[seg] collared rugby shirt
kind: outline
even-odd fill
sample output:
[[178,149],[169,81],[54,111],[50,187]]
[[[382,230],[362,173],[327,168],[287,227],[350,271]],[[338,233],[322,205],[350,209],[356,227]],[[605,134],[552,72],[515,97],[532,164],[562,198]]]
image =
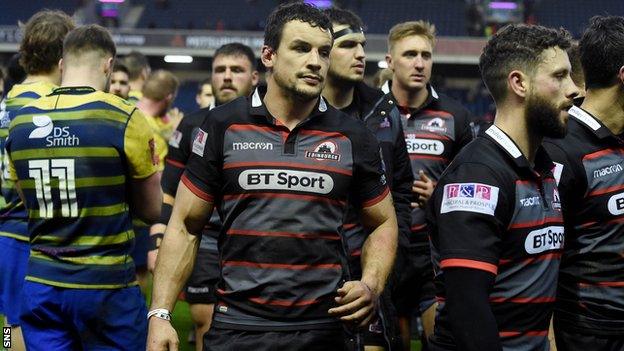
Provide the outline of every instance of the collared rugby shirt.
[[290,131],[270,115],[263,104],[260,93],[257,89],[252,97],[240,98],[211,111],[194,140],[191,157],[181,181],[200,198],[215,203],[223,219],[223,226],[219,240],[221,278],[217,290],[218,297],[214,325],[229,328],[265,330],[340,327],[337,319],[330,317],[327,310],[335,305],[336,290],[342,283],[346,256],[340,232],[348,199],[354,199],[359,207],[369,207],[381,201],[389,192],[382,171],[378,144],[373,134],[361,123],[327,105],[322,97],[311,115]]
[[559,164],[561,179],[559,184],[566,227],[566,243],[560,271],[558,297],[555,315],[558,325],[566,329],[587,334],[610,335],[622,335],[624,331],[624,141],[620,136],[616,136],[596,118],[579,107],[571,107],[570,112],[569,130],[566,138],[558,140],[548,140],[545,145],[553,160]]
[[456,350],[445,305],[444,270],[453,267],[478,269],[497,275],[490,294],[490,302],[504,350],[548,350],[547,332],[555,300],[558,269],[564,238],[563,219],[555,180],[551,172],[553,165],[543,148],[538,150],[535,167],[531,168],[528,161],[510,138],[496,126],[492,126],[459,154],[439,181],[428,207],[428,218],[431,226],[432,256],[434,264],[437,295],[440,302],[433,343],[441,349]]
[[[399,106],[405,139],[414,179],[419,181],[419,171],[423,170],[429,178],[436,182],[449,164],[462,148],[472,140],[472,130],[470,126],[471,117],[469,112],[456,101],[445,95],[437,93],[432,86],[428,85],[429,96],[423,106],[416,109],[412,109]],[[412,212],[410,243],[412,247],[419,247],[427,251],[429,246],[428,234],[425,211],[420,208],[414,208]],[[387,82],[382,89],[386,93],[390,92],[391,82]],[[396,103],[396,98],[391,97]]]

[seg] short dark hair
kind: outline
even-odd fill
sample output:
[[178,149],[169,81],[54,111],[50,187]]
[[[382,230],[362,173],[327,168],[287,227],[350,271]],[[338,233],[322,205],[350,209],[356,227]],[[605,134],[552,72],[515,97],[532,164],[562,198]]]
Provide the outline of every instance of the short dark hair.
[[571,72],[570,74],[573,81],[577,87],[583,86],[585,82],[583,68],[581,62],[579,45],[575,42],[567,51],[571,66]]
[[495,101],[500,101],[506,97],[507,91],[507,75],[512,71],[518,69],[532,75],[542,59],[541,55],[546,49],[557,47],[566,51],[571,45],[571,37],[569,32],[562,28],[558,29],[548,28],[537,25],[511,24],[504,27],[491,38],[486,45],[480,57],[479,65],[484,83]]
[[129,72],[126,66],[123,64],[119,62],[115,62],[115,63],[113,66],[113,73],[118,72],[123,72],[127,74],[129,77]]
[[207,78],[206,78],[201,81],[200,82],[197,87],[197,94],[201,94],[203,90],[203,86],[206,85],[210,85],[212,86],[211,78],[209,77]]
[[595,16],[590,19],[590,24],[583,34],[579,44],[580,50],[581,62],[585,76],[585,81],[587,89],[609,87],[616,83],[616,80],[619,69],[624,65],[624,17],[618,16]]
[[324,10],[323,9],[323,13],[327,15],[332,23],[347,25],[354,28],[361,28],[364,26],[361,18],[353,12],[349,10],[336,7],[332,7]]
[[143,69],[147,69],[150,67],[149,62],[146,56],[141,53],[137,51],[132,51],[126,55],[123,60],[124,65],[128,68],[129,74],[129,80],[135,80],[139,78],[143,70]]
[[63,43],[63,57],[70,55],[74,55],[78,56],[85,52],[91,52],[96,51],[103,55],[109,55],[115,58],[116,52],[116,48],[113,40],[108,30],[101,26],[94,24],[77,27],[68,33]]
[[216,50],[213,59],[219,56],[244,56],[248,59],[251,64],[252,70],[255,70],[257,67],[257,63],[252,49],[248,46],[237,42],[236,42],[223,45]]
[[75,28],[74,22],[66,13],[59,11],[43,10],[33,15],[28,21],[23,28],[23,37],[19,48],[20,57],[19,62],[27,74],[44,74],[52,72],[58,64],[63,52],[63,41],[68,32]]
[[269,15],[265,29],[264,44],[270,47],[274,50],[277,50],[282,38],[283,28],[286,23],[293,21],[299,21],[307,23],[314,27],[318,27],[329,32],[333,38],[333,32],[331,22],[327,16],[320,10],[314,6],[309,4],[305,4],[301,2],[296,2],[284,4],[279,6]]

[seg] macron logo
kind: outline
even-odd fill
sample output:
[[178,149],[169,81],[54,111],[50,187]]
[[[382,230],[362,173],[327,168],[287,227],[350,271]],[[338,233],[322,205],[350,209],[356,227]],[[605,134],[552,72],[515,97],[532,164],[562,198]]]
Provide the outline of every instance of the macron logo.
[[34,115],[33,118],[33,124],[38,127],[32,131],[29,135],[29,139],[38,139],[46,137],[52,132],[53,128],[53,123],[50,117],[46,115]]

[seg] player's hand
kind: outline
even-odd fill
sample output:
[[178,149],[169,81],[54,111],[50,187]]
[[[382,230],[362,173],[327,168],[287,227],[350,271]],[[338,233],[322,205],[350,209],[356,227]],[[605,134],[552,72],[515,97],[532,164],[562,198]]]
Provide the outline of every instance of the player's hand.
[[337,290],[338,296],[334,299],[340,306],[333,308],[328,311],[330,315],[340,318],[343,322],[360,327],[364,327],[368,325],[375,314],[378,297],[366,284],[361,281],[347,281],[341,288]]
[[180,122],[183,118],[184,117],[184,113],[177,108],[174,107],[167,112],[167,116],[169,117],[172,122],[172,130],[176,130]]
[[424,173],[421,169],[419,172],[419,179],[413,181],[412,191],[416,196],[417,202],[412,202],[411,205],[412,208],[424,208],[427,202],[431,196],[433,192],[435,185],[433,181]]
[[178,351],[179,341],[178,336],[175,330],[169,321],[154,317],[152,317],[148,322],[149,327],[148,328],[147,351]]

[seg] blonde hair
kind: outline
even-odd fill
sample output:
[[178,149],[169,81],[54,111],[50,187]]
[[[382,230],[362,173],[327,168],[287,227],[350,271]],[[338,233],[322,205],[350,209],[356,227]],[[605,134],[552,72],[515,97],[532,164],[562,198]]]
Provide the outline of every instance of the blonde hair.
[[414,36],[423,36],[431,43],[432,49],[435,45],[436,36],[435,25],[423,20],[417,21],[410,21],[397,24],[391,28],[388,38],[388,51],[390,52],[396,42],[407,37]]
[[157,101],[163,100],[170,95],[175,95],[179,86],[179,82],[175,75],[173,75],[170,71],[164,70],[157,70],[149,76],[143,87],[142,92],[145,97]]

